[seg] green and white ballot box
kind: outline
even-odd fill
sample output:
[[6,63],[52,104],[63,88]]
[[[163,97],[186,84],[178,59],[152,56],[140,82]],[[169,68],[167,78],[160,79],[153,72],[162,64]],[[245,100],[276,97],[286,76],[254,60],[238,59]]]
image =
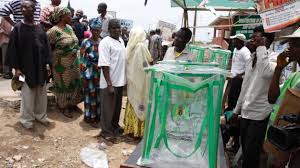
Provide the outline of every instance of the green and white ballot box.
[[219,124],[222,100],[223,90],[226,76],[228,72],[220,67],[216,64],[194,63],[173,61],[169,61],[158,64],[146,69],[146,72],[151,76],[148,103],[148,110],[145,125],[142,154],[139,163],[140,165],[158,168],[163,167],[170,167],[174,168],[178,167],[199,168],[216,168],[217,164],[217,160],[219,136]]
[[231,54],[231,51],[227,50],[212,48],[205,47],[191,44],[189,44],[187,48],[188,48],[189,52],[193,53],[195,58],[194,57],[194,62],[203,63],[218,63],[218,66],[224,69],[227,69]]

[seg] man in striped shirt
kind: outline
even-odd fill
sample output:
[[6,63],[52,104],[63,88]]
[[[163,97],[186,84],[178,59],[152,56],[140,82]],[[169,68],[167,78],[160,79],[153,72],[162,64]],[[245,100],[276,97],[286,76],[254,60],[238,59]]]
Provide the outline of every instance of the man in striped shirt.
[[[0,16],[1,16],[6,20],[12,25],[14,26],[16,23],[21,22],[24,18],[23,14],[22,16],[22,11],[21,6],[22,0],[13,0],[4,5],[4,7],[0,9]],[[31,0],[35,3],[35,7],[36,9],[34,13],[34,21],[38,22],[40,21],[40,17],[41,7],[40,3],[35,0]],[[13,21],[10,17],[10,15],[13,15],[14,20]]]

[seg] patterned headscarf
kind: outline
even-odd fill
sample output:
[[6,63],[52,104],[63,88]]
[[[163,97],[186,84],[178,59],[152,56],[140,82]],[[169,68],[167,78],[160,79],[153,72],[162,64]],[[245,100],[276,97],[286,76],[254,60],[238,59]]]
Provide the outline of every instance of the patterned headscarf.
[[55,7],[54,10],[50,16],[50,18],[49,19],[52,24],[55,25],[60,22],[63,16],[67,14],[71,14],[70,10],[66,7]]
[[89,25],[91,29],[102,29],[102,23],[100,19],[98,18],[94,18],[89,21]]

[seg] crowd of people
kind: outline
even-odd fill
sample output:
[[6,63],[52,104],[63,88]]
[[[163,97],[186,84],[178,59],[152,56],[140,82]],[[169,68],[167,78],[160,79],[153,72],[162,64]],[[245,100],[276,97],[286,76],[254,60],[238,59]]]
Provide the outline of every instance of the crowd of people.
[[[144,71],[145,67],[155,64],[162,60],[182,60],[191,58],[186,48],[187,43],[191,40],[192,32],[187,28],[182,28],[177,32],[172,45],[167,51],[163,52],[162,47],[162,38],[160,29],[156,29],[154,34],[147,34],[143,28],[134,28],[130,31],[125,27],[121,27],[120,22],[107,13],[107,4],[101,2],[98,7],[99,16],[87,21],[82,10],[75,11],[70,7],[60,7],[61,0],[51,0],[51,4],[41,9],[39,1],[31,0],[13,0],[0,9],[1,24],[8,27],[2,47],[6,76],[18,81],[21,77],[25,80],[20,89],[22,91],[21,112],[20,122],[26,129],[32,129],[35,120],[45,125],[50,125],[47,116],[47,85],[51,84],[49,89],[54,93],[59,111],[66,117],[73,118],[73,112],[78,110],[77,106],[80,102],[84,101],[84,121],[94,127],[101,128],[101,136],[107,140],[113,141],[124,133],[139,138],[143,137],[145,115],[147,108],[147,93],[144,89],[148,87],[149,78]],[[124,118],[125,128],[121,128],[119,124],[124,86],[127,86],[128,100]],[[9,16],[13,14],[13,21]]]
[[[176,60],[193,62],[195,56],[186,48],[192,37],[191,29],[183,28],[174,33],[173,41],[165,50],[162,43],[161,29],[150,31],[149,36],[143,28],[134,28],[130,30],[121,26],[119,21],[107,13],[107,4],[101,2],[98,7],[99,16],[88,20],[83,11],[60,6],[61,0],[51,0],[51,4],[42,9],[39,2],[35,0],[13,0],[5,5],[0,11],[2,31],[0,37],[0,42],[2,53],[4,78],[25,79],[21,88],[22,94],[20,123],[27,129],[32,129],[35,120],[47,126],[50,124],[47,118],[47,83],[51,82],[54,86],[51,90],[55,95],[58,108],[65,117],[72,118],[73,112],[78,110],[77,104],[84,101],[84,121],[94,127],[101,128],[101,137],[109,141],[115,142],[116,138],[124,134],[139,138],[143,136],[145,118],[147,110],[147,102],[149,83],[149,78],[143,69],[162,60]],[[228,100],[228,106],[224,111],[233,111],[233,116],[229,122],[234,126],[240,125],[241,146],[243,153],[243,168],[258,167],[260,159],[259,155],[262,149],[270,116],[277,100],[282,99],[287,87],[292,87],[300,90],[300,79],[298,71],[290,77],[294,79],[284,90],[280,90],[279,81],[282,70],[292,61],[300,62],[300,28],[289,36],[281,37],[288,41],[290,49],[280,54],[272,52],[270,47],[275,37],[273,33],[265,33],[263,27],[256,27],[250,41],[242,33],[230,37],[234,40],[235,48],[233,52],[231,73],[232,77]],[[119,125],[120,115],[122,106],[123,90],[127,86],[128,99],[125,112],[124,129]],[[9,16],[13,14],[13,21]],[[272,61],[271,57],[278,62]],[[237,123],[240,117],[240,124]]]
[[[232,75],[230,91],[228,97],[228,106],[224,111],[233,111],[233,117],[229,120],[232,127],[240,129],[237,133],[230,133],[235,136],[234,141],[239,144],[238,134],[239,135],[243,158],[242,168],[260,167],[261,155],[265,141],[266,133],[269,124],[273,124],[274,120],[271,116],[277,114],[278,108],[281,104],[283,96],[289,87],[300,91],[300,83],[299,72],[290,75],[290,79],[286,80],[285,85],[281,91],[279,83],[282,71],[290,62],[296,62],[300,65],[299,47],[300,37],[300,27],[292,35],[280,37],[284,41],[289,43],[289,48],[280,54],[273,51],[270,46],[273,42],[275,37],[275,33],[265,33],[263,27],[259,26],[254,29],[254,32],[250,40],[246,39],[245,35],[239,34],[230,37],[234,40],[235,48],[233,54],[231,72]],[[277,163],[276,159],[269,162],[280,167],[284,167],[286,162]],[[293,79],[293,84],[291,84],[291,79]],[[230,132],[235,131],[232,128]]]

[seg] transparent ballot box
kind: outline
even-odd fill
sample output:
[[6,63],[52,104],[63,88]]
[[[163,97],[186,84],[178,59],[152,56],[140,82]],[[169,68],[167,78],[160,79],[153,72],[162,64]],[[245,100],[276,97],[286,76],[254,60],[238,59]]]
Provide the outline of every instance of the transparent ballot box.
[[218,63],[218,65],[220,68],[227,69],[231,54],[231,51],[227,50],[212,48],[205,47],[192,44],[189,44],[188,46],[188,50],[192,53],[194,54],[195,58],[194,57],[194,62],[203,63]]
[[161,167],[170,167],[174,168],[178,167],[199,168],[216,168],[217,162],[218,145],[219,139],[219,124],[224,84],[227,72],[216,64],[193,63],[173,61],[167,61],[146,69],[146,71],[151,77],[148,104],[148,110],[145,123],[145,130],[141,157],[139,161],[140,165],[158,168]]

